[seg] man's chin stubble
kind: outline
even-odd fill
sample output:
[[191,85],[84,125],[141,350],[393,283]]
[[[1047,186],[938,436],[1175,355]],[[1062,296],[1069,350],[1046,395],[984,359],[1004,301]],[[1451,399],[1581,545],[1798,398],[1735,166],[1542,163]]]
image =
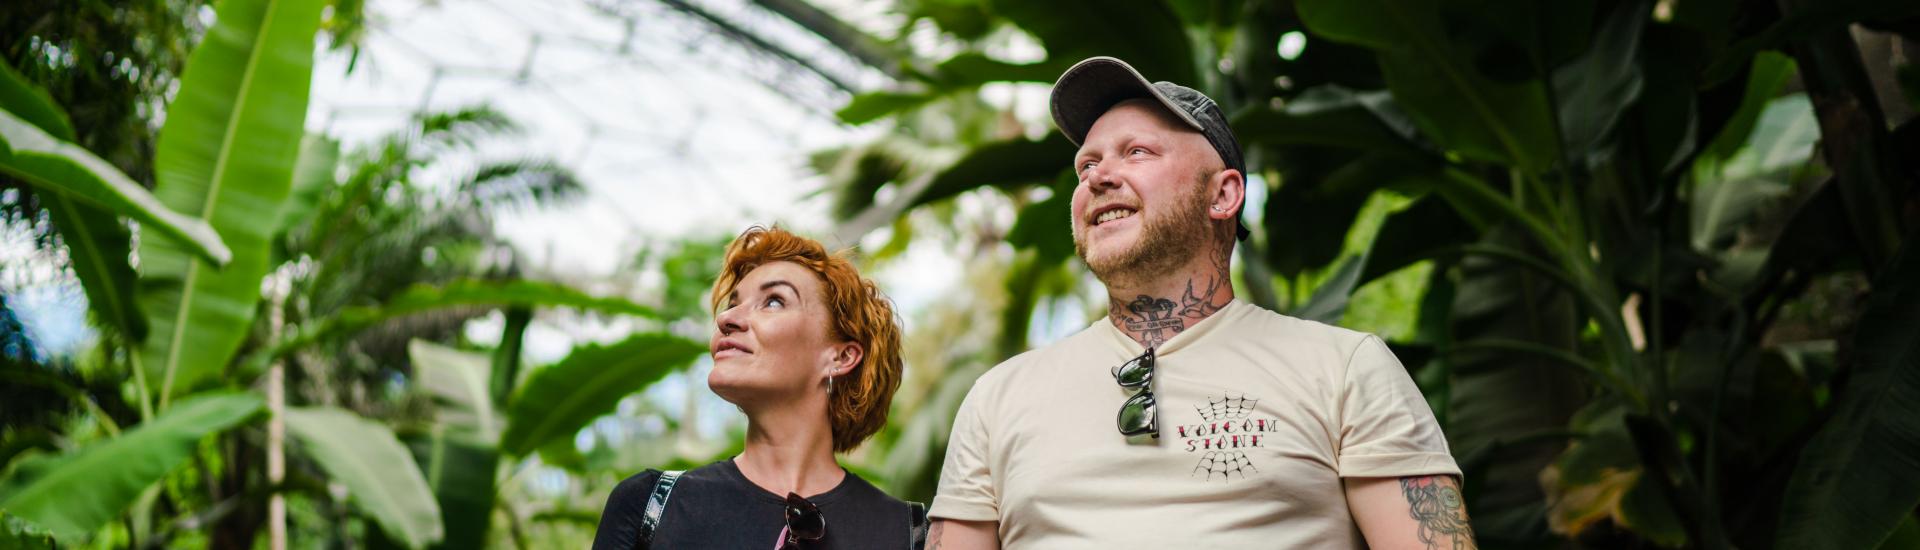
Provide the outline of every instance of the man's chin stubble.
[[1153,254],[1151,243],[1145,242],[1150,238],[1144,234],[1140,239],[1113,253],[1090,256],[1089,251],[1083,242],[1076,241],[1076,254],[1106,287],[1135,287],[1165,277],[1177,271],[1188,259],[1176,254]]

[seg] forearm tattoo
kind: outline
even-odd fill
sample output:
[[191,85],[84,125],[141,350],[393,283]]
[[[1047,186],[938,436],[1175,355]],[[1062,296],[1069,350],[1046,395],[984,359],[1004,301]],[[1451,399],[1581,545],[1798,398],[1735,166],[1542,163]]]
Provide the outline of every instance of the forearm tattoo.
[[1185,292],[1176,301],[1170,298],[1139,294],[1131,300],[1110,296],[1109,313],[1119,324],[1123,330],[1145,346],[1157,347],[1192,325],[1220,310],[1230,303],[1231,296],[1219,297],[1222,287],[1230,287],[1229,258],[1224,250],[1209,256],[1214,271],[1207,275],[1187,279]]
[[941,546],[941,537],[943,533],[945,522],[936,520],[932,524],[927,535],[926,546],[927,550],[939,550]]
[[1418,524],[1417,539],[1430,550],[1445,548],[1456,550],[1477,549],[1462,497],[1456,481],[1448,476],[1403,477],[1399,481],[1409,505],[1410,515]]

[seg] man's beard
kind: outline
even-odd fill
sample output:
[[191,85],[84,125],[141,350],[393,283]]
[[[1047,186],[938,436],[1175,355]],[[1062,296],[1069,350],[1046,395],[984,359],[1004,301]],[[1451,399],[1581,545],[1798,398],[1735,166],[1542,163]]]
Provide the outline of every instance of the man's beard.
[[1205,183],[1209,175],[1203,172],[1195,183],[1175,198],[1170,211],[1143,219],[1139,237],[1131,246],[1096,257],[1089,257],[1085,233],[1088,228],[1074,232],[1075,251],[1098,279],[1110,287],[1118,283],[1124,286],[1152,281],[1175,272],[1188,263],[1194,255],[1208,248],[1213,240],[1213,230],[1206,212],[1211,202]]

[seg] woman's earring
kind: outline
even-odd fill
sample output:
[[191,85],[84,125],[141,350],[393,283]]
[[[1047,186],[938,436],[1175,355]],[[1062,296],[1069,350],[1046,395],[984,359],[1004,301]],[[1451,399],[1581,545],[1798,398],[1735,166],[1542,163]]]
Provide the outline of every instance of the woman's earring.
[[828,378],[828,392],[830,396],[833,392],[833,377],[830,375]]

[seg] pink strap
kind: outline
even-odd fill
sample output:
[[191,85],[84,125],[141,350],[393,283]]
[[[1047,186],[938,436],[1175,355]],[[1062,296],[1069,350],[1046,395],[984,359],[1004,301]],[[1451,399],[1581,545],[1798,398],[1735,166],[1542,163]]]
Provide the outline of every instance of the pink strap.
[[781,550],[785,545],[785,543],[790,534],[790,527],[783,526],[782,531],[776,539],[774,550]]

